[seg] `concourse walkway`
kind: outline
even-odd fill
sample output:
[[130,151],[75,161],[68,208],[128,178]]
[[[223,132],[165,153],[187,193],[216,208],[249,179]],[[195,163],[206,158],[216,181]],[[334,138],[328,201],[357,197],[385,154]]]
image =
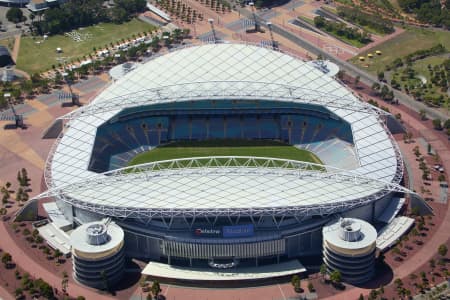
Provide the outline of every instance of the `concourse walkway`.
[[161,263],[151,262],[143,269],[142,274],[154,277],[171,279],[183,281],[206,281],[210,282],[215,281],[235,281],[256,280],[282,277],[306,272],[306,268],[297,260],[291,260],[291,261],[270,265],[255,267],[248,267],[224,269],[200,268],[193,268],[173,266]]

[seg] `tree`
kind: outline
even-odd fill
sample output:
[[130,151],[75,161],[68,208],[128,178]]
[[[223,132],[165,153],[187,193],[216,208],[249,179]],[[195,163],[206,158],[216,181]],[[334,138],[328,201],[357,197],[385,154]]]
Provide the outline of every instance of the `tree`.
[[21,173],[22,172],[18,171],[17,176],[17,181],[20,183],[18,184],[22,186],[22,178]]
[[442,123],[440,119],[435,119],[432,121],[434,129],[438,130],[442,130]]
[[58,249],[57,248],[54,252],[54,258],[55,258],[57,263],[61,262],[60,261],[60,257],[64,254]]
[[50,259],[49,254],[50,256],[50,251],[48,247],[44,247],[43,249],[43,253],[49,257],[46,258]]
[[338,270],[334,270],[330,275],[330,279],[335,283],[337,284],[341,283],[342,279],[342,275],[341,274]]
[[65,271],[61,274],[63,274],[63,278],[61,282],[62,291],[65,293],[66,293],[68,286],[69,280],[68,275],[66,271]]
[[380,84],[378,82],[374,82],[372,85],[372,87],[371,87],[374,92],[378,92],[378,91],[380,88]]
[[6,16],[9,22],[18,23],[23,21],[24,19],[23,13],[21,9],[16,7],[12,7],[7,11]]
[[324,277],[327,273],[327,268],[325,264],[322,264],[320,267],[320,273],[322,277],[323,280]]
[[315,288],[314,290],[314,286],[313,283],[309,281],[307,286],[308,286],[309,293],[310,292],[314,292]]
[[38,245],[39,244],[43,243],[44,240],[43,240],[42,236],[39,235],[35,237],[35,241]]
[[16,298],[17,299],[21,299],[23,296],[23,289],[21,288],[16,288],[14,292],[14,294]]
[[158,296],[161,291],[160,285],[158,281],[156,280],[155,280],[152,285],[151,287],[151,291],[155,298],[158,298]]
[[7,252],[5,252],[2,256],[2,262],[6,268],[10,268],[9,267],[12,261],[12,256]]
[[337,74],[337,78],[341,80],[343,80],[343,77],[344,79],[346,73],[345,72],[344,70],[339,70]]
[[31,281],[30,274],[28,273],[24,273],[21,280],[21,285],[24,290],[30,290],[33,286],[34,285],[32,279]]
[[444,125],[443,125],[445,129],[450,129],[450,119],[447,119],[444,123]]
[[371,293],[370,291],[368,299],[371,300],[375,300],[377,298],[378,294],[376,290],[371,290]]
[[448,251],[448,249],[446,245],[445,244],[441,244],[438,248],[438,254],[443,257],[445,257]]
[[300,288],[301,281],[299,276],[297,275],[293,275],[291,279],[291,283],[293,286],[295,291],[298,292],[299,292]]
[[53,288],[46,282],[40,278],[34,281],[34,286],[39,289],[40,294],[47,299],[53,299],[54,297]]
[[19,187],[16,194],[16,200],[19,204],[22,200],[22,196],[23,198],[24,191],[22,187]]
[[27,191],[25,189],[22,194],[21,201],[24,202],[28,201],[29,199],[29,195]]
[[434,259],[431,259],[429,262],[430,267],[432,271],[433,271],[436,266],[436,263]]
[[358,76],[360,75],[356,76],[354,80],[355,86],[359,86],[358,85],[360,81],[360,76]]
[[421,118],[421,120],[427,120],[426,111],[423,109],[422,108],[419,112],[419,114]]
[[2,204],[5,205],[7,204],[10,198],[10,193],[8,189],[9,188],[4,187],[1,189],[2,197]]
[[401,279],[399,278],[398,278],[394,280],[394,284],[396,285],[397,289],[399,289],[403,287],[403,283]]
[[396,254],[394,255],[399,255],[400,253],[400,249],[398,247],[394,247],[392,250],[392,253]]

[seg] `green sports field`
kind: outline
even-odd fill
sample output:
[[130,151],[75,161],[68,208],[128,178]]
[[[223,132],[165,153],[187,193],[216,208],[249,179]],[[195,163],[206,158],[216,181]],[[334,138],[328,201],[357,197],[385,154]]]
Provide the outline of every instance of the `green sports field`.
[[143,163],[181,158],[194,157],[221,156],[249,156],[279,158],[317,163],[322,164],[319,158],[309,151],[299,149],[287,144],[274,141],[258,141],[236,140],[211,140],[213,141],[181,142],[173,143],[158,147],[150,151],[139,154],[130,161],[129,166]]

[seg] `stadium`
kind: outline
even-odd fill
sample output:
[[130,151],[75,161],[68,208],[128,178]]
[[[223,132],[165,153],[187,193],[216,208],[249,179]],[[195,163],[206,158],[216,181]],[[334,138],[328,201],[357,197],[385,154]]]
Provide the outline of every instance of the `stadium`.
[[322,228],[331,221],[343,217],[362,219],[374,225],[381,223],[382,215],[395,210],[394,200],[407,190],[400,185],[403,177],[403,162],[400,153],[385,124],[386,113],[360,100],[341,83],[294,56],[271,49],[247,44],[218,43],[185,47],[151,59],[108,86],[90,103],[62,117],[65,121],[64,129],[49,154],[44,175],[48,190],[35,198],[53,198],[60,216],[53,215],[55,220],[62,217],[70,224],[76,226],[105,219],[112,220],[123,229],[125,256],[172,265],[221,269],[268,265],[322,254]]

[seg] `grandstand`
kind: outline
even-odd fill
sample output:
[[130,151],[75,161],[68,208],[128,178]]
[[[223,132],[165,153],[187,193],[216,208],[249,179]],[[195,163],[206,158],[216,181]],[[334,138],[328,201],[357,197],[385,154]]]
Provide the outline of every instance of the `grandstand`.
[[255,109],[255,101],[237,100],[223,100],[218,103],[212,99],[190,103],[176,103],[168,109],[153,107],[136,112],[132,111],[126,111],[119,114],[98,128],[92,156],[89,169],[99,173],[126,166],[133,157],[142,152],[148,151],[162,144],[175,141],[197,141],[229,139],[240,140],[259,140],[280,141],[318,154],[328,164],[345,168],[357,166],[356,156],[353,150],[353,143],[350,125],[335,115],[323,109],[311,107],[300,104],[281,103],[273,101],[259,101]]
[[[383,120],[386,113],[361,101],[337,81],[299,59],[285,53],[252,45],[225,43],[186,47],[152,59],[127,74],[108,87],[89,104],[62,117],[66,122],[65,130],[57,140],[48,157],[45,174],[48,190],[35,198],[52,197],[65,218],[76,226],[109,217],[125,231],[125,254],[130,257],[200,270],[206,268],[233,266],[236,270],[263,265],[280,264],[311,255],[322,255],[322,227],[337,217],[359,218],[375,224],[386,209],[395,210],[398,205],[390,204],[392,197],[408,191],[400,185],[403,175],[403,161],[395,143],[386,129]],[[231,140],[252,143],[281,143],[311,152],[323,163],[266,155],[180,157],[129,165],[136,156],[145,152],[162,151],[172,143],[195,143]],[[395,220],[394,214],[381,218],[390,221]]]

